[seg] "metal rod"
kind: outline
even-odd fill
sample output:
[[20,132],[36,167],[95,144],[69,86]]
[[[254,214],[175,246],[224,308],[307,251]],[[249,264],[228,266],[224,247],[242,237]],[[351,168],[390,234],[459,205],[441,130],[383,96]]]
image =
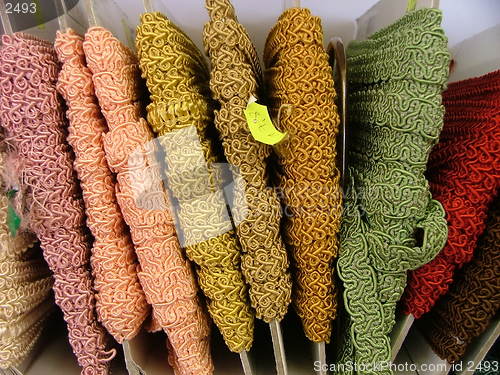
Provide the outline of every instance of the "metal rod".
[[347,150],[348,143],[347,114],[347,69],[345,48],[341,38],[336,37],[331,39],[328,47],[328,51],[330,55],[330,61],[333,60],[333,64],[336,71],[336,79],[341,82],[337,86],[341,91],[337,93],[339,98],[340,121],[340,128],[337,148],[340,160],[339,167],[341,174],[341,187],[345,192],[346,184]]
[[153,7],[152,2],[151,0],[143,0],[143,2],[144,8],[146,12],[150,13],[154,11]]
[[314,355],[315,363],[319,363],[319,366],[320,370],[316,373],[319,375],[327,375],[327,372],[323,370],[325,369],[323,368],[327,368],[326,357],[326,353],[325,342],[321,342],[317,343],[314,343]]
[[24,375],[18,369],[14,367],[10,367],[5,370],[5,374],[8,375]]
[[282,334],[281,325],[279,321],[275,320],[269,323],[271,334],[273,346],[274,355],[276,364],[277,375],[288,375],[288,369],[286,356]]
[[62,32],[68,29],[67,13],[67,6],[66,8],[65,0],[54,0],[54,3],[57,11],[59,28]]
[[0,0],[0,20],[1,20],[4,31],[4,33],[8,35],[12,35],[13,33],[12,25],[11,25],[9,17],[7,14],[5,4],[6,0]]
[[89,26],[90,27],[94,27],[99,25],[97,21],[97,18],[95,13],[94,2],[93,0],[86,0],[86,8]]
[[144,375],[145,373],[133,358],[132,351],[129,340],[125,340],[122,345],[126,367],[127,370],[129,375]]
[[253,371],[247,351],[243,351],[239,353],[242,366],[243,367],[244,375],[253,375]]
[[296,8],[300,8],[301,7],[301,3],[300,0],[284,0],[284,9]]
[[399,311],[396,315],[396,323],[392,329],[390,337],[391,345],[391,360],[394,361],[403,344],[408,333],[413,323],[414,319],[413,315],[407,315]]

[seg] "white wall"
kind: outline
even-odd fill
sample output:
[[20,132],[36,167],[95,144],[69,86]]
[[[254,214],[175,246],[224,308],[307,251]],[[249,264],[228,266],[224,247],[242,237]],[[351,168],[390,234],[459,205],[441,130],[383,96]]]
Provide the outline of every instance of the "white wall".
[[[440,6],[444,14],[443,26],[447,33],[451,47],[469,37],[500,23],[500,0],[440,0]],[[378,0],[301,0],[302,6],[310,8],[312,13],[321,17],[326,41],[335,36],[341,36],[345,42],[352,40],[355,34],[355,20],[374,5]],[[262,51],[268,32],[284,9],[285,0],[232,0],[240,21],[248,30],[259,51]],[[201,47],[203,25],[208,19],[203,0],[155,0],[163,3],[170,17],[181,26],[196,43]],[[136,20],[142,9],[142,0],[113,0],[127,12],[131,21]],[[389,0],[395,2],[401,2],[406,4],[407,0]]]
[[[440,7],[443,11],[444,17],[443,25],[449,38],[450,47],[476,34],[500,23],[500,0],[440,0]],[[310,8],[312,13],[321,17],[324,29],[325,42],[334,36],[341,36],[346,43],[354,38],[356,26],[356,19],[377,3],[377,0],[301,0],[302,6]],[[232,0],[237,12],[240,22],[247,28],[252,39],[261,54],[268,32],[284,9],[285,0]],[[208,17],[204,4],[204,0],[153,0],[159,10],[166,10],[167,15],[175,22],[196,42],[198,46],[202,48],[202,28]],[[93,0],[97,3],[105,4],[108,11],[103,12],[104,21],[112,21],[106,25],[120,34],[123,29],[121,22],[117,22],[118,12],[114,11],[117,5],[126,13],[131,28],[135,28],[140,14],[143,10],[142,0]],[[38,34],[42,33],[47,39],[53,36],[57,23],[53,22],[43,30],[33,30]],[[383,0],[391,2],[407,4],[407,0]],[[80,6],[83,7],[84,0],[80,0]]]

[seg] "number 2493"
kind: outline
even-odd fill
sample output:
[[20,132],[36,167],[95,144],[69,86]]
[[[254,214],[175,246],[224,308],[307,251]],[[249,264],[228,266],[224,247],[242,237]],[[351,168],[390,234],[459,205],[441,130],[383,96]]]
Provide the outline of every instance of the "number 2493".
[[15,4],[10,2],[5,3],[6,12],[7,14],[11,14],[15,13],[20,14],[32,14],[36,13],[37,9],[37,5],[36,2],[31,2],[29,3],[25,2],[21,3],[19,2]]

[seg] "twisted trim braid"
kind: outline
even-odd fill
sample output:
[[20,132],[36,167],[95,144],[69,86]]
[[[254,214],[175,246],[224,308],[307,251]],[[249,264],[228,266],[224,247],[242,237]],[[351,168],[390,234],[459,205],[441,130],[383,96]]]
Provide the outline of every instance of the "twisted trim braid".
[[153,306],[154,317],[167,334],[170,347],[169,362],[178,374],[192,375],[213,374],[213,367],[209,346],[209,326],[197,294],[197,286],[189,263],[183,256],[177,239],[167,196],[164,191],[155,154],[153,135],[146,122],[141,116],[139,98],[141,93],[139,71],[135,55],[107,30],[101,27],[92,27],[87,31],[83,45],[88,67],[91,72],[97,98],[110,130],[104,134],[103,142],[108,164],[112,172],[117,174],[116,196],[125,221],[129,227],[140,265],[138,276],[149,304]]
[[44,322],[53,309],[54,303],[50,297],[53,281],[48,268],[41,257],[41,249],[37,246],[33,246],[36,239],[32,234],[26,231],[22,231],[13,238],[9,233],[7,222],[8,199],[6,193],[7,187],[3,177],[6,173],[6,164],[7,156],[5,148],[3,133],[0,128],[0,304],[2,308],[0,312],[0,368],[5,369],[16,366],[22,362],[34,346],[43,328]]
[[459,361],[464,355],[471,341],[485,330],[493,319],[500,308],[500,254],[498,250],[500,242],[500,200],[497,198],[490,210],[486,229],[475,250],[473,258],[456,277],[447,294],[441,298],[429,314],[425,315],[424,322],[431,323],[424,332],[433,348],[439,356],[451,363]]
[[[107,374],[110,360],[115,356],[115,350],[107,350],[106,332],[98,323],[95,311],[95,299],[89,267],[90,254],[89,237],[85,228],[83,202],[73,170],[73,157],[66,142],[65,121],[61,103],[56,91],[56,84],[59,68],[55,51],[51,44],[26,34],[17,33],[12,36],[3,35],[0,53],[1,64],[0,79],[1,100],[0,107],[1,125],[5,128],[8,143],[12,144],[19,160],[22,189],[27,197],[26,211],[31,230],[39,237],[45,258],[54,275],[55,300],[63,312],[68,326],[69,340],[84,375]],[[35,327],[25,333],[26,339],[35,338],[39,333]]]
[[328,62],[328,57],[323,47],[323,34],[320,18],[312,16],[308,9],[292,8],[283,13],[267,38],[264,54],[265,76],[270,92],[272,114],[277,115],[283,105],[292,109],[280,118],[280,126],[290,137],[278,145],[279,165],[281,170],[280,187],[287,215],[284,219],[284,239],[293,257],[295,285],[293,299],[295,307],[301,319],[307,337],[314,342],[330,342],[333,320],[336,315],[336,290],[332,270],[338,247],[337,234],[340,226],[341,200],[339,181],[339,172],[335,166],[336,153],[335,140],[338,130],[339,118],[335,101],[335,93],[332,70]]
[[453,278],[454,272],[472,259],[479,237],[485,228],[488,208],[500,187],[500,70],[482,76],[459,82],[452,83],[443,95],[443,103],[446,109],[445,120],[440,142],[432,152],[429,161],[428,177],[433,196],[443,204],[449,225],[449,236],[445,247],[433,261],[410,273],[408,284],[403,299],[405,311],[418,318],[430,310],[439,298],[446,293]]
[[220,109],[215,110],[215,126],[220,132],[226,158],[231,165],[237,167],[239,175],[235,173],[233,179],[241,178],[242,193],[236,196],[231,207],[237,223],[237,233],[243,250],[242,261],[242,270],[249,287],[250,300],[256,311],[256,316],[264,321],[281,320],[286,313],[291,299],[291,278],[287,269],[289,263],[285,247],[280,234],[280,203],[275,190],[268,186],[267,159],[272,152],[271,147],[255,140],[251,135],[243,112],[250,96],[257,97],[262,83],[261,69],[255,48],[246,31],[234,15],[234,10],[229,0],[206,0],[206,6],[209,12],[210,20],[204,27],[204,43],[211,60],[210,85],[213,97],[220,105]]
[[208,84],[209,76],[207,66],[200,52],[189,38],[180,29],[159,13],[146,13],[141,16],[141,22],[137,29],[136,42],[142,75],[146,80],[152,102],[147,108],[149,121],[155,133],[159,135],[165,154],[166,173],[170,190],[177,201],[179,225],[183,233],[187,257],[196,263],[199,283],[207,299],[209,312],[220,331],[229,349],[234,352],[249,350],[252,344],[254,317],[248,301],[247,290],[240,267],[241,250],[228,213],[220,184],[222,177],[215,164],[220,159],[210,124],[213,120]]
[[[339,362],[357,361],[357,363],[377,365],[390,362],[391,354],[388,335],[394,326],[396,304],[404,291],[407,271],[417,268],[430,261],[444,246],[447,236],[447,228],[442,205],[432,198],[424,174],[430,151],[437,142],[442,127],[444,111],[441,101],[441,93],[447,80],[449,60],[446,37],[441,27],[442,12],[432,9],[423,9],[408,13],[395,23],[371,36],[368,40],[351,42],[347,51],[347,61],[350,68],[349,116],[355,129],[349,149],[348,187],[341,231],[341,249],[338,262],[338,271],[345,287],[344,300],[348,316],[348,332]],[[393,373],[385,367],[379,372],[376,367],[363,372],[363,375]]]
[[83,49],[83,38],[70,29],[64,32],[57,32],[55,48],[62,66],[57,85],[57,89],[66,100],[69,123],[69,133],[68,140],[75,153],[75,169],[81,182],[87,217],[87,223],[94,237],[91,260],[96,292],[97,313],[100,321],[119,343],[133,338],[139,331],[143,322],[149,314],[149,309],[137,275],[137,261],[133,245],[116,200],[114,178],[110,171],[105,158],[104,146],[102,138],[107,129],[106,123],[100,112],[95,94],[91,73],[86,64]]

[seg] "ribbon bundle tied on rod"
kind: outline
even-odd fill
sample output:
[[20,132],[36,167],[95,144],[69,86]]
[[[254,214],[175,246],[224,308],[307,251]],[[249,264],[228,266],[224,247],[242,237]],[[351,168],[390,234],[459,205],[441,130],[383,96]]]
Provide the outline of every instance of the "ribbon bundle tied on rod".
[[[334,87],[333,74],[326,51],[323,46],[323,33],[320,19],[312,15],[308,9],[293,8],[285,11],[271,31],[267,39],[264,52],[265,76],[270,91],[271,111],[274,117],[280,113],[279,123],[282,131],[286,131],[289,137],[276,146],[279,158],[279,169],[280,188],[285,206],[284,225],[284,240],[292,255],[295,279],[293,301],[302,322],[306,336],[313,342],[330,342],[333,320],[336,314],[336,289],[332,270],[338,247],[337,236],[340,224],[341,206],[340,176],[336,164],[335,138],[338,131],[339,117],[335,103],[336,93]],[[280,111],[286,105],[290,110]]]
[[168,334],[169,362],[178,374],[187,375],[211,374],[213,367],[210,353],[208,321],[197,294],[197,286],[189,263],[182,254],[175,229],[168,196],[165,192],[156,155],[157,147],[147,122],[142,118],[140,105],[141,87],[139,68],[135,55],[105,28],[96,25],[87,31],[83,45],[88,66],[91,72],[97,98],[109,129],[103,136],[104,148],[109,166],[112,172],[117,174],[116,197],[125,221],[129,227],[139,264],[138,276],[148,302],[152,305],[154,322]]
[[146,79],[152,102],[148,107],[148,120],[160,140],[164,154],[166,179],[177,206],[178,227],[183,236],[184,246],[188,257],[196,263],[199,284],[207,299],[209,312],[220,331],[229,349],[234,352],[244,353],[250,349],[253,341],[254,314],[248,301],[247,290],[241,270],[241,249],[228,213],[222,185],[223,172],[215,165],[222,161],[216,145],[217,140],[213,131],[213,104],[210,99],[208,68],[201,53],[187,35],[163,15],[157,12],[143,14],[137,30],[136,42],[142,74]]
[[348,182],[341,233],[341,250],[338,263],[339,275],[344,285],[344,300],[348,316],[345,338],[340,355],[340,363],[354,361],[361,365],[372,365],[370,370],[359,374],[392,374],[391,368],[375,371],[381,364],[390,362],[391,353],[388,335],[394,325],[396,305],[404,290],[407,272],[429,262],[443,247],[447,237],[447,226],[442,205],[433,200],[424,174],[431,149],[437,143],[443,124],[444,108],[441,103],[441,94],[447,80],[450,55],[447,48],[447,39],[441,26],[442,12],[434,9],[423,9],[408,13],[393,24],[375,33],[365,41],[353,41],[347,49],[349,92],[349,116],[353,130],[348,146],[348,157],[350,164],[347,176]]
[[13,146],[21,167],[18,173],[22,176],[21,187],[27,196],[26,211],[30,228],[39,238],[45,259],[54,274],[54,284],[55,300],[62,310],[68,326],[69,340],[84,375],[108,373],[109,361],[115,356],[115,350],[108,350],[105,330],[98,322],[95,307],[95,298],[89,266],[90,258],[90,242],[85,223],[84,205],[73,168],[73,156],[66,141],[66,123],[61,102],[56,90],[59,66],[55,50],[51,44],[28,34],[17,33],[11,36],[4,34],[0,51],[0,89],[2,100],[0,107],[1,123],[5,130],[8,143]]

